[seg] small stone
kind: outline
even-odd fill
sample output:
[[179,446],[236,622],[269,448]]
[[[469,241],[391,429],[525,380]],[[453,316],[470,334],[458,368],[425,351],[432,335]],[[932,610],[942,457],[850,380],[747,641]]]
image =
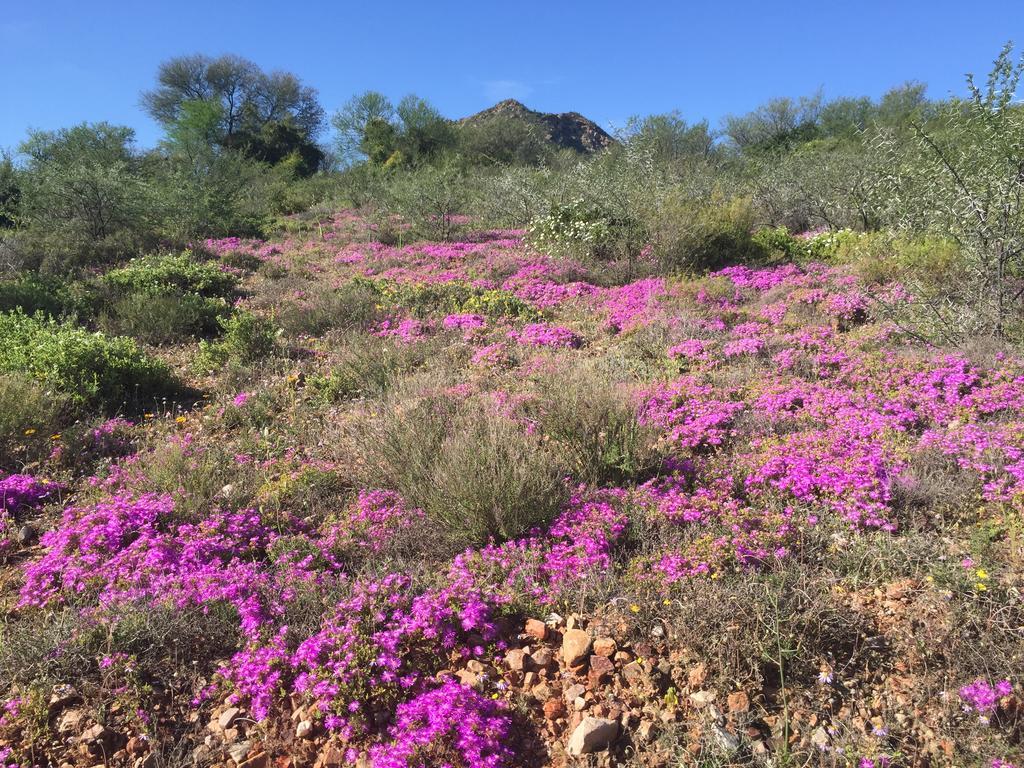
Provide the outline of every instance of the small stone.
[[127,753],[131,755],[139,755],[147,752],[149,748],[147,742],[143,739],[137,736],[133,736],[128,741],[125,748]]
[[689,696],[691,703],[698,708],[706,706],[712,703],[717,697],[716,693],[713,691],[698,691]]
[[820,749],[829,746],[830,740],[827,732],[824,727],[820,727],[811,733],[811,744]]
[[538,648],[530,654],[529,660],[534,668],[542,669],[547,667],[554,661],[554,655],[551,649],[545,646]]
[[584,661],[590,651],[591,643],[590,635],[585,631],[577,629],[569,629],[564,633],[562,647],[562,655],[564,663],[570,667],[575,667]]
[[691,689],[697,689],[701,688],[707,679],[708,671],[706,664],[700,663],[689,670],[688,675],[688,684]]
[[563,696],[566,701],[572,701],[576,698],[582,696],[586,690],[585,686],[577,683],[571,686],[564,691]]
[[222,731],[232,726],[240,713],[240,709],[237,707],[229,707],[228,709],[224,710],[218,718],[217,723]]
[[639,742],[646,743],[653,741],[656,736],[658,726],[654,721],[648,720],[643,720],[640,724],[636,731],[636,737]]
[[465,664],[467,669],[476,674],[482,674],[485,670],[483,663],[476,659],[472,659]]
[[598,656],[609,657],[616,653],[617,645],[614,639],[607,637],[598,637],[593,644],[593,653]]
[[646,673],[638,662],[634,661],[625,665],[622,670],[622,674],[624,678],[631,686],[639,684],[647,677]]
[[530,618],[532,619],[527,619],[525,626],[525,634],[540,641],[546,639],[548,632],[548,628],[546,624],[539,620]]
[[479,680],[478,675],[467,669],[460,669],[456,674],[461,684],[468,687],[477,687]]
[[576,712],[580,712],[584,710],[587,706],[587,702],[585,698],[581,696],[577,696],[573,701],[573,707]]
[[523,677],[523,682],[522,687],[527,690],[531,689],[538,684],[538,677],[536,673],[532,671],[528,671]]
[[591,688],[597,688],[603,680],[614,672],[614,664],[608,657],[604,656],[592,655],[590,658],[590,669],[588,673],[588,678]]
[[731,754],[739,750],[741,742],[737,736],[719,725],[716,724],[711,726],[711,732],[714,737],[716,743],[722,751]]
[[249,740],[244,740],[232,746],[228,749],[228,753],[232,760],[237,764],[242,763],[245,759],[252,747],[252,742]]
[[75,709],[65,711],[61,716],[58,722],[58,733],[63,734],[73,733],[77,731],[84,715],[83,711]]
[[749,696],[743,691],[736,691],[728,695],[727,700],[727,708],[730,713],[744,713],[749,711],[750,707],[750,703]]
[[295,734],[297,739],[308,739],[313,737],[313,733],[314,727],[312,722],[308,720],[303,720],[297,725]]
[[348,763],[343,749],[337,743],[329,743],[320,752],[316,760],[314,768],[340,768]]
[[24,524],[18,531],[17,538],[19,545],[27,547],[32,545],[37,541],[38,537],[37,533],[34,527],[28,524]]
[[545,683],[539,683],[530,689],[532,697],[541,702],[548,700],[553,694],[551,687]]
[[619,731],[619,723],[615,720],[591,717],[586,717],[574,730],[568,742],[567,751],[570,756],[579,756],[603,750],[607,748],[617,736]]
[[509,669],[520,672],[524,670],[525,663],[525,659],[528,658],[526,652],[522,649],[511,649],[506,653],[505,662]]
[[562,699],[554,697],[547,700],[543,705],[543,709],[545,717],[550,720],[556,720],[565,716],[566,712],[565,704]]
[[238,768],[266,768],[268,761],[268,756],[266,752],[261,752],[239,764]]

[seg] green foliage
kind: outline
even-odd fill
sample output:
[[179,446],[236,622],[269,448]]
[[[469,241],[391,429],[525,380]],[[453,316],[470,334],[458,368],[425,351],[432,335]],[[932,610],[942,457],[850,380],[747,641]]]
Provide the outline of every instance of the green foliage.
[[27,314],[34,314],[40,312],[50,317],[57,318],[74,315],[83,318],[93,316],[96,306],[96,298],[84,284],[27,273],[13,279],[0,281],[0,312],[20,310]]
[[72,324],[59,322],[40,315],[30,316],[20,312],[0,314],[0,336],[5,342],[0,349],[0,372],[26,374],[49,388],[66,395],[76,403],[115,409],[129,402],[137,403],[146,398],[166,393],[174,387],[167,365],[144,355],[131,339],[88,332]]
[[237,278],[219,267],[216,263],[198,261],[189,250],[183,253],[171,255],[157,255],[134,259],[126,266],[107,272],[102,278],[102,283],[116,292],[154,295],[165,293],[192,294],[210,298],[230,298],[237,285]]
[[558,456],[546,449],[539,437],[527,435],[521,425],[488,411],[478,403],[459,405],[450,398],[432,397],[392,403],[358,437],[372,487],[396,488],[410,504],[422,509],[430,520],[438,525],[454,549],[481,543],[492,537],[502,540],[513,538],[550,521],[557,513],[567,492]]
[[151,231],[147,225],[153,216],[150,185],[143,172],[141,159],[133,147],[134,132],[129,128],[102,123],[84,124],[54,132],[36,131],[21,145],[21,152],[29,158],[23,176],[21,208],[24,224],[36,233],[35,248],[46,255],[50,270],[63,270],[88,261],[106,261],[124,256],[140,245]]
[[375,337],[360,333],[349,335],[338,359],[327,373],[313,375],[307,379],[307,389],[316,400],[325,403],[336,403],[351,399],[377,397],[385,393],[404,375],[420,367],[426,363],[432,350],[428,345],[397,345]]
[[195,338],[216,335],[221,329],[221,321],[231,313],[230,305],[222,300],[208,298],[195,294],[130,293],[112,301],[99,318],[99,326],[107,333],[130,336],[146,343],[157,345],[169,344]]
[[422,284],[402,283],[386,280],[358,279],[357,283],[368,287],[376,293],[383,304],[401,308],[419,317],[428,317],[440,314],[463,313],[476,313],[494,317],[505,317],[521,319],[537,319],[537,312],[529,305],[508,291],[497,289],[484,289],[456,281],[441,283]]
[[3,152],[0,156],[0,230],[14,227],[17,221],[20,208],[21,196],[20,182],[11,157]]
[[268,357],[275,351],[278,332],[273,324],[248,312],[238,311],[228,317],[218,319],[223,333],[218,341],[201,341],[195,365],[199,371],[210,371],[218,369],[230,361],[242,365],[249,365]]
[[27,375],[20,373],[1,373],[0,378],[0,470],[13,471],[29,461],[38,459],[50,449],[50,436],[59,431],[66,405],[61,397],[57,397]]
[[889,214],[898,230],[913,238],[928,234],[958,243],[963,257],[956,279],[939,286],[913,281],[907,286],[918,301],[916,324],[924,334],[952,342],[979,334],[1019,340],[1024,338],[1024,325],[1020,320],[1024,297],[1018,285],[1024,276],[1024,198],[1021,194],[1024,163],[1024,108],[1014,101],[1024,70],[1024,56],[1014,63],[1010,44],[998,56],[984,87],[976,86],[973,77],[968,77],[969,98],[954,99],[933,109],[927,119],[915,113],[909,122],[909,130],[883,132],[877,139],[888,169],[880,186],[889,203]]
[[512,166],[518,165],[535,166],[550,158],[552,151],[538,127],[524,120],[502,115],[496,115],[479,121],[467,123],[458,127],[458,150],[468,163],[476,165],[489,165]]
[[663,269],[670,271],[699,272],[720,268],[732,263],[755,262],[763,260],[765,253],[752,236],[756,216],[749,200],[739,197],[727,200],[717,196],[701,201],[678,195],[668,195],[651,218],[651,242],[654,255]]

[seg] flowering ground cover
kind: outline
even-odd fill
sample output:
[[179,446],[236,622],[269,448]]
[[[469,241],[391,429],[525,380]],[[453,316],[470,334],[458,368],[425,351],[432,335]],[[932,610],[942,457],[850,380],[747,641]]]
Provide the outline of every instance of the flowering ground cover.
[[815,264],[728,268],[701,278],[644,276],[616,285],[597,267],[535,253],[516,231],[481,232],[454,243],[380,244],[357,214],[343,211],[305,239],[207,241],[202,248],[243,286],[237,306],[283,328],[269,356],[196,373],[190,345],[160,351],[177,374],[204,395],[197,403],[162,402],[130,419],[99,415],[28,466],[0,467],[0,701],[0,765],[438,766],[819,764],[841,766],[1008,765],[1019,761],[1024,615],[1020,602],[1024,504],[1024,360],[1010,349],[927,349],[872,314],[877,297],[901,297],[901,286],[868,284],[841,267]]

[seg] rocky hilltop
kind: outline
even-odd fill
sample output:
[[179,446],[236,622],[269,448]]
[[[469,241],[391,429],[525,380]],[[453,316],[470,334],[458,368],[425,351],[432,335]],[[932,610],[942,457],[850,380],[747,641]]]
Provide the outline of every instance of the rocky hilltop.
[[581,153],[590,153],[598,151],[615,143],[615,139],[593,121],[576,112],[558,113],[545,113],[532,110],[515,99],[507,99],[487,109],[458,121],[463,124],[480,123],[495,119],[512,119],[526,122],[538,128],[547,140],[558,147],[572,149]]

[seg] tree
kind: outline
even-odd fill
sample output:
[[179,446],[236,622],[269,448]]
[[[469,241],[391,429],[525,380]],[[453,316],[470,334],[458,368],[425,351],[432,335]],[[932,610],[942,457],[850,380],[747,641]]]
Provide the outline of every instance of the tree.
[[730,116],[726,118],[725,133],[735,146],[746,152],[769,151],[775,149],[785,149],[814,138],[818,135],[818,124],[822,108],[822,96],[820,92],[811,96],[792,99],[787,97],[773,98],[745,116]]
[[254,63],[236,55],[226,55],[214,58],[196,54],[169,59],[158,67],[156,88],[142,94],[142,105],[153,118],[167,127],[177,124],[188,104],[196,102],[208,102],[220,106],[219,143],[230,142],[237,133],[257,134],[269,123],[287,124],[311,144],[322,128],[324,113],[318,102],[316,90],[302,84],[298,77],[288,72],[264,72]]
[[686,157],[697,157],[706,158],[712,153],[716,137],[706,120],[690,126],[677,110],[669,113],[630,118],[625,129],[625,139],[649,151],[655,160],[663,162],[670,162]]
[[401,100],[396,109],[396,114],[400,123],[399,147],[412,164],[431,159],[444,151],[452,148],[457,140],[452,123],[427,101],[411,93]]
[[134,133],[131,128],[104,123],[84,124],[52,132],[36,130],[19,148],[27,160],[22,179],[22,212],[27,226],[49,240],[45,247],[59,258],[108,258],[137,245],[150,229],[153,212],[149,204],[150,188],[142,169],[141,158],[134,148]]
[[955,275],[947,275],[940,285],[914,284],[915,274],[907,276],[920,307],[928,313],[927,331],[950,341],[979,334],[1018,339],[1024,337],[1022,314],[1024,307],[1024,184],[1024,110],[1015,100],[1024,70],[1024,56],[1014,63],[1010,43],[998,55],[984,87],[979,87],[970,74],[967,78],[969,96],[934,105],[925,114],[913,89],[890,101],[895,113],[908,114],[909,130],[888,128],[879,135],[876,143],[886,154],[889,171],[882,179],[894,225],[909,236],[935,236],[956,243],[962,255]]
[[17,221],[20,204],[21,194],[17,171],[9,154],[3,153],[0,157],[0,229],[13,228]]
[[[389,125],[391,135],[398,133],[394,127],[395,113],[394,106],[386,96],[376,91],[367,91],[362,94],[353,97],[331,117],[331,122],[337,132],[336,140],[341,158],[350,164],[360,158],[368,156],[366,139],[372,123],[375,136],[372,148],[376,148],[381,137],[382,125]],[[371,160],[379,165],[384,160]]]
[[536,166],[548,158],[552,151],[537,126],[527,121],[504,115],[494,115],[483,119],[463,124],[457,128],[457,142],[459,151],[469,163],[477,165],[523,165]]

